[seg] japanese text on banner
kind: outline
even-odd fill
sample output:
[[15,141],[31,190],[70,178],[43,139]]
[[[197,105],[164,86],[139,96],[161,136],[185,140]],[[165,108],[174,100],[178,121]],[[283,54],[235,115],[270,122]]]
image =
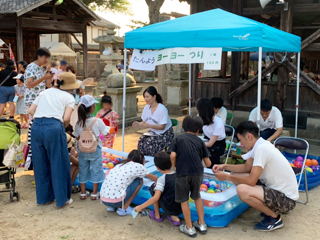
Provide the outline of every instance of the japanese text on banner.
[[129,68],[132,69],[146,71],[154,71],[155,69],[155,65],[156,61],[157,53],[156,51],[143,51],[141,54],[139,49],[134,49],[130,63]]

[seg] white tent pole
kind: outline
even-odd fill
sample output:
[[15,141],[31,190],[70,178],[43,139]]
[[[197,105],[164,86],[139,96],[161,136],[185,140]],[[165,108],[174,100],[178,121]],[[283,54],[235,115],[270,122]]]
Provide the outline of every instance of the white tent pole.
[[257,98],[257,123],[256,123],[260,130],[260,119],[261,101],[261,88],[262,70],[262,47],[259,47],[259,51],[258,68],[258,81]]
[[123,87],[123,105],[122,128],[122,150],[124,153],[124,149],[125,131],[125,121],[126,103],[126,83],[127,65],[127,50],[125,47],[124,52],[124,70]]
[[296,95],[296,108],[295,125],[295,138],[297,138],[298,122],[298,118],[299,102],[299,90],[300,74],[300,53],[299,51],[297,58],[298,58],[297,61],[297,78]]
[[191,70],[192,66],[193,65],[189,64],[189,115],[191,115],[191,111],[192,97],[191,89],[192,79],[191,81],[192,77]]

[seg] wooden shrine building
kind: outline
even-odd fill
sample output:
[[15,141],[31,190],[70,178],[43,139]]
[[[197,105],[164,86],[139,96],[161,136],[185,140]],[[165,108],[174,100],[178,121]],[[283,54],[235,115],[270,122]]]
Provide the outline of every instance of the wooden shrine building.
[[83,39],[82,45],[83,51],[84,72],[86,77],[88,71],[87,67],[88,62],[87,53],[87,37],[86,26],[99,19],[99,17],[92,11],[80,0],[65,0],[59,5],[55,5],[56,1],[48,0],[0,0],[0,37],[6,44],[10,43],[16,60],[24,60],[29,63],[34,61],[35,50],[40,47],[40,34],[67,33],[71,34],[78,33],[82,33]]
[[[294,34],[301,36],[302,40],[301,65],[309,65],[312,71],[316,73],[320,72],[320,0],[284,0],[289,4],[286,10],[283,4],[277,4],[278,0],[271,0],[263,10],[259,0],[179,0],[186,1],[191,5],[191,13],[199,12],[217,8],[220,8],[233,13],[244,16]],[[227,108],[234,110],[239,110],[250,111],[256,106],[257,92],[257,75],[248,80],[249,70],[249,53],[232,53],[231,62],[231,75],[227,76],[226,72],[228,55],[224,51],[222,59],[222,67],[218,77],[198,77],[199,68],[198,64],[193,66],[193,83],[192,94],[195,101],[201,98],[206,97],[210,98],[214,96],[223,98]],[[287,53],[287,60],[281,64],[275,61],[262,71],[262,78],[276,69],[278,70],[278,82],[272,82],[262,81],[262,98],[268,98],[283,112],[287,114],[294,125],[294,117],[296,93],[296,83],[288,81],[288,75],[290,71],[296,74],[296,64],[290,59],[294,59],[295,55]],[[299,111],[301,118],[314,117],[320,116],[320,85],[306,75],[303,71],[301,75]]]

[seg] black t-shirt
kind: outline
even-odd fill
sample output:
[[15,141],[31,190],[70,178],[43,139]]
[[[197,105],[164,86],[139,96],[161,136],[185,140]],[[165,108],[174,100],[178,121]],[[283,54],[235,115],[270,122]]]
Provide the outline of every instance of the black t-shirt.
[[203,171],[202,160],[210,156],[209,152],[203,141],[197,136],[193,134],[185,133],[176,137],[175,137],[170,147],[169,152],[174,152],[177,154],[176,165],[176,173],[177,177],[185,176],[190,175],[202,175]]
[[17,80],[12,78],[16,76],[17,76],[17,72],[13,71],[10,69],[5,69],[0,71],[0,83],[1,85],[2,81],[6,79],[9,74],[11,74],[10,76],[2,86],[8,86],[6,87],[15,86],[17,84],[16,81]]

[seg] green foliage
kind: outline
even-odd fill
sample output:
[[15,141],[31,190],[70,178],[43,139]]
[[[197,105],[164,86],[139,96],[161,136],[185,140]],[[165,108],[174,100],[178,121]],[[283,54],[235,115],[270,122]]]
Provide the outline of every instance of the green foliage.
[[130,7],[131,5],[129,1],[127,0],[82,0],[84,3],[94,10],[101,10],[99,11],[107,10],[123,13],[130,14]]
[[137,20],[133,20],[132,18],[131,23],[133,24],[128,25],[126,25],[132,29],[135,29],[147,26],[148,25],[150,25],[146,22],[141,21]]

